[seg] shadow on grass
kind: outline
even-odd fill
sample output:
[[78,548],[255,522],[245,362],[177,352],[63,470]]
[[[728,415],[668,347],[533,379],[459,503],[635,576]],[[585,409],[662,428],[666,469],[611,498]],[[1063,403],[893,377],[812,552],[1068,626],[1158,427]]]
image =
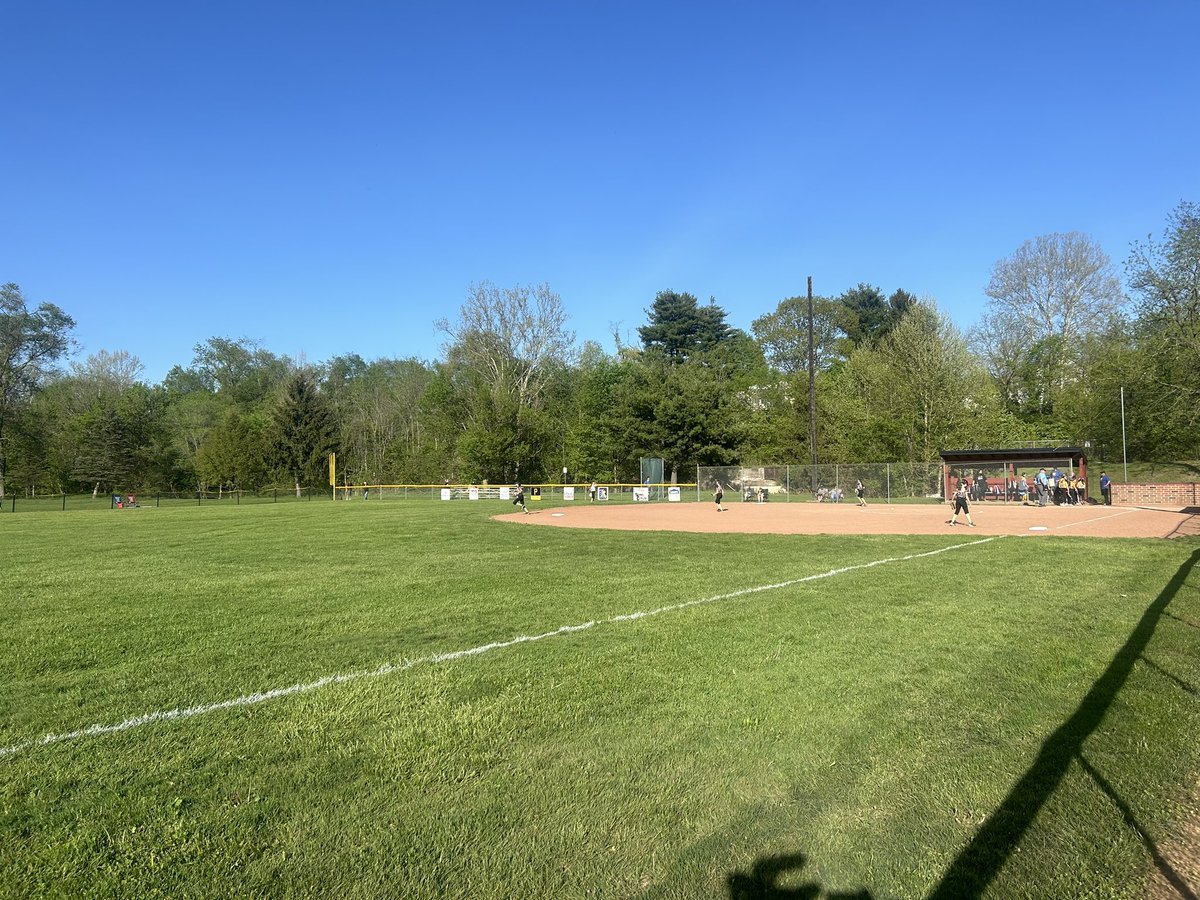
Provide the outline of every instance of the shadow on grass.
[[779,883],[784,876],[800,871],[806,865],[806,858],[802,853],[764,857],[756,861],[749,872],[736,872],[727,877],[727,886],[730,900],[832,900],[872,900],[872,895],[866,890],[847,892],[826,892],[818,882],[807,882],[794,887],[783,886]]
[[1200,550],[1196,550],[1181,566],[1157,598],[1148,607],[1132,633],[1070,717],[1044,742],[1037,758],[964,849],[959,854],[930,893],[927,900],[945,900],[980,897],[1019,844],[1043,805],[1058,787],[1072,762],[1077,760],[1092,779],[1115,803],[1128,825],[1137,833],[1162,876],[1186,899],[1198,899],[1162,855],[1154,841],[1134,816],[1129,806],[1082,755],[1083,742],[1095,731],[1147,646],[1161,618],[1200,560]]

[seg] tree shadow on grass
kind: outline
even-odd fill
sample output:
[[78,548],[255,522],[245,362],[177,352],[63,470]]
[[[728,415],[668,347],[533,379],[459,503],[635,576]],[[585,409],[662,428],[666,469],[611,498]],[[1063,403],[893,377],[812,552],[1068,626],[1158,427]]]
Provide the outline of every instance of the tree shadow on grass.
[[1070,717],[1044,742],[1037,758],[950,866],[930,893],[927,900],[955,900],[980,897],[1018,846],[1044,804],[1058,787],[1072,762],[1077,760],[1102,791],[1109,796],[1145,846],[1160,874],[1187,900],[1198,900],[1193,892],[1162,855],[1153,839],[1134,816],[1131,808],[1082,754],[1083,743],[1097,728],[1148,645],[1161,618],[1200,560],[1200,550],[1196,550],[1181,566],[1157,598],[1148,607],[1132,633]]
[[726,883],[730,900],[872,900],[872,895],[866,890],[847,892],[825,891],[819,883],[810,881],[793,887],[779,884],[789,873],[798,872],[806,865],[806,857],[800,853],[764,857],[756,861],[749,872],[736,872],[728,876]]

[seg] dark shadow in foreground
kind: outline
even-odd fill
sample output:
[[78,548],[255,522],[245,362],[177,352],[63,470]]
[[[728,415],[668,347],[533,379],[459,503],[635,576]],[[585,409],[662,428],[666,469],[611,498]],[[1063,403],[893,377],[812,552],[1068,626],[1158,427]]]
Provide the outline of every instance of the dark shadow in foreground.
[[928,900],[956,900],[980,897],[1016,848],[1047,799],[1056,791],[1072,761],[1078,759],[1084,769],[1113,800],[1144,843],[1157,869],[1184,899],[1196,900],[1196,895],[1163,857],[1152,839],[1111,787],[1082,756],[1083,742],[1095,731],[1149,643],[1160,619],[1200,560],[1199,549],[1184,562],[1168,584],[1146,610],[1137,626],[1073,713],[1044,743],[1035,761],[950,866],[928,896]]
[[825,892],[819,883],[809,882],[793,887],[780,886],[779,882],[785,874],[801,870],[807,861],[804,855],[797,853],[785,855],[765,857],[756,861],[749,872],[736,872],[727,877],[727,886],[730,900],[822,900],[874,900],[868,890],[845,892]]

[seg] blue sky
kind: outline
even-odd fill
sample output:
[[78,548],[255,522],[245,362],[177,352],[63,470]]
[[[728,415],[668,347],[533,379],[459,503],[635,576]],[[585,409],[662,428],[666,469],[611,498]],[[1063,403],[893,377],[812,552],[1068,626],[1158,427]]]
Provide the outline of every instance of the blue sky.
[[933,298],[965,330],[978,320],[992,265],[1037,235],[1077,230],[1095,237],[1119,269],[1133,241],[1161,231],[1179,200],[1200,201],[1200,82],[1194,60],[1200,5],[1194,2],[858,4],[692,2],[424,3],[86,3],[45,1],[6,8],[0,62],[0,157],[5,202],[0,224],[0,282],[18,282],[29,302],[54,301],[77,320],[81,354],[124,349],[142,359],[147,380],[157,381],[208,337],[252,338],[275,353],[320,362],[339,354],[435,359],[442,350],[434,319],[455,316],[471,283],[548,284],[562,297],[576,335],[611,348],[614,327],[632,343],[658,290],[713,296],[741,329],[813,280],[816,293],[834,296],[862,281]]

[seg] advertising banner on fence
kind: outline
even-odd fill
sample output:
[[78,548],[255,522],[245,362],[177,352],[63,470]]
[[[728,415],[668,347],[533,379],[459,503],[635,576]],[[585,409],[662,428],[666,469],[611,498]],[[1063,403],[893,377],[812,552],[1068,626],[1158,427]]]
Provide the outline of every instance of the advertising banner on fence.
[[563,489],[563,497],[564,501],[573,501],[575,498],[575,488],[572,486],[565,486]]
[[446,487],[440,489],[441,500],[447,501],[451,499],[451,489]]
[[643,486],[639,486],[633,488],[633,497],[635,502],[648,502],[650,490],[649,487]]
[[499,487],[499,500],[509,501],[511,498],[510,488],[506,486]]
[[468,500],[476,501],[480,499],[479,487],[472,486],[468,488]]
[[679,486],[669,486],[667,490],[667,496],[668,502],[681,502],[681,492]]
[[608,501],[608,487],[601,486],[597,488],[597,495],[596,499],[599,501]]

